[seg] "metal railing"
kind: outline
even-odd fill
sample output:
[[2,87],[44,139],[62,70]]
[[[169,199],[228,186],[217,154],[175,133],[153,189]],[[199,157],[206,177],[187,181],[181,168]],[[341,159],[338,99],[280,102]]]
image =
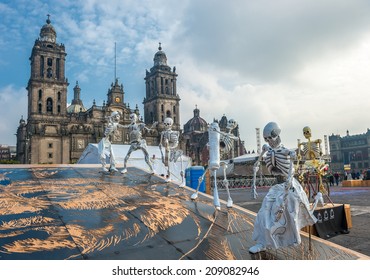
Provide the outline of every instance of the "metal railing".
[[[253,178],[245,177],[243,178],[228,178],[229,187],[230,189],[235,188],[235,189],[240,188],[247,188],[252,187],[253,182]],[[277,179],[273,177],[267,177],[261,176],[263,177],[258,177],[256,181],[256,186],[258,187],[265,186],[270,187],[277,183]],[[224,179],[218,178],[217,182],[217,186],[220,190],[225,188],[225,184],[223,180]],[[214,186],[213,177],[211,179],[211,187],[213,187]]]

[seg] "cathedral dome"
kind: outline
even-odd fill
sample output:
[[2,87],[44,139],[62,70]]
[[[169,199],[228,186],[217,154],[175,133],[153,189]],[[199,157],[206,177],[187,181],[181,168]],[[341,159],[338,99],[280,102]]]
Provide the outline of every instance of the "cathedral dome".
[[74,98],[72,101],[71,105],[67,107],[67,112],[70,113],[75,113],[86,112],[86,108],[85,108],[81,99],[80,100],[80,95],[81,89],[79,86],[78,81],[76,81],[76,84],[74,88],[73,87],[74,93]]
[[206,121],[202,118],[200,116],[200,110],[197,108],[195,108],[193,112],[194,112],[194,117],[187,122],[184,126],[184,133],[199,132],[199,133],[207,131],[208,125]]
[[46,24],[41,28],[40,33],[40,40],[43,41],[51,42],[55,43],[56,41],[56,32],[54,28],[51,24],[50,18],[50,15],[48,15],[48,19],[46,20]]
[[71,104],[71,105],[67,107],[67,112],[70,113],[75,113],[86,112],[86,108],[82,105],[84,104]]
[[161,43],[159,43],[158,51],[156,53],[153,60],[154,60],[154,66],[158,66],[163,65],[167,66],[167,58],[166,54],[162,51]]

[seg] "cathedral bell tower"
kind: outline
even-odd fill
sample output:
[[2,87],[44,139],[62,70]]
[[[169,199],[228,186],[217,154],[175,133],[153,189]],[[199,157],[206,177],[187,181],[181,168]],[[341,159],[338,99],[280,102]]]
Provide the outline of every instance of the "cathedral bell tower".
[[64,44],[57,44],[56,39],[57,35],[48,15],[48,18],[45,25],[41,29],[39,39],[36,40],[30,57],[31,65],[31,75],[27,86],[28,94],[28,119],[40,117],[45,114],[50,115],[66,116],[67,100],[67,91],[68,83],[65,77],[65,60],[66,54]]
[[65,76],[65,62],[66,54],[64,44],[58,44],[56,40],[57,35],[48,15],[46,22],[41,28],[39,38],[35,41],[30,58],[31,72],[27,87],[28,95],[28,111],[27,130],[28,146],[27,157],[24,163],[69,163],[69,141],[67,135],[67,127],[68,123],[67,112],[67,92],[68,82]]
[[156,121],[158,121],[160,130],[163,129],[163,122],[166,117],[170,117],[174,120],[173,129],[176,130],[180,130],[180,112],[179,104],[180,98],[177,92],[176,82],[177,76],[175,66],[172,70],[167,64],[167,56],[162,50],[161,43],[159,43],[158,51],[156,53],[153,60],[155,65],[150,69],[150,73],[147,69],[145,78],[146,86],[146,96],[143,101],[144,107],[144,120],[146,124],[151,124]]

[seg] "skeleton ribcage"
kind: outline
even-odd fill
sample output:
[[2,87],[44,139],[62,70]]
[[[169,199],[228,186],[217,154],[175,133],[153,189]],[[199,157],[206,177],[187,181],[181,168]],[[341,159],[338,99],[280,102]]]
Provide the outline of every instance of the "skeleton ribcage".
[[220,149],[222,153],[227,154],[231,151],[232,151],[234,142],[233,142],[234,140],[227,135],[221,134],[220,139]]
[[179,138],[179,132],[177,131],[164,131],[163,134],[163,140],[165,140],[164,142],[168,141],[168,143],[169,147],[167,148],[173,149],[177,147],[178,146]]
[[302,143],[303,149],[302,147],[303,159],[308,160],[312,159],[316,159],[320,158],[321,152],[320,146],[318,144],[314,143],[311,142],[310,146],[309,143]]
[[270,149],[267,153],[266,158],[265,157],[266,166],[271,174],[281,174],[287,176],[288,176],[291,162],[290,161],[290,157],[283,149],[279,149],[275,150],[274,149]]

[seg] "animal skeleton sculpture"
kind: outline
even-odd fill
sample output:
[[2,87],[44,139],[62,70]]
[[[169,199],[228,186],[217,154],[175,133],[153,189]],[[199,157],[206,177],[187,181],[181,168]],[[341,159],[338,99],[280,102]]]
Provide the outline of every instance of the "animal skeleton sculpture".
[[221,132],[219,126],[217,122],[213,122],[208,128],[209,144],[208,142],[209,150],[209,162],[208,166],[201,177],[199,177],[196,192],[192,194],[191,199],[194,200],[198,198],[198,194],[200,186],[204,179],[206,172],[209,170],[213,172],[214,182],[213,197],[214,195],[214,205],[216,209],[220,210],[220,204],[217,186],[217,170],[221,167],[223,168],[223,172],[224,178],[223,182],[226,188],[228,197],[227,203],[227,207],[230,208],[233,206],[233,202],[231,196],[230,197],[229,184],[226,175],[227,166],[226,162],[221,162],[220,159],[221,152],[228,154],[233,145],[233,141],[240,139],[230,133],[237,125],[236,121],[229,119],[227,126],[227,133]]
[[184,153],[179,149],[178,149],[180,133],[179,131],[173,131],[172,129],[173,123],[173,119],[168,117],[164,121],[165,130],[161,132],[161,135],[159,147],[161,152],[162,153],[162,147],[164,147],[166,153],[165,156],[162,154],[162,161],[165,166],[167,165],[167,181],[171,181],[170,163],[175,164],[180,157],[181,163],[181,169],[180,173],[181,177],[181,183],[180,187],[183,187],[185,185],[184,180],[183,164],[182,163],[181,157]]
[[[127,172],[127,162],[132,152],[140,149],[143,152],[145,160],[152,174],[154,173],[154,171],[152,165],[150,161],[146,143],[145,139],[142,138],[142,133],[140,132],[145,129],[149,131],[153,128],[147,128],[144,123],[137,123],[138,118],[136,114],[131,112],[130,117],[130,121],[131,121],[130,125],[124,127],[127,127],[129,131],[130,143],[130,147],[124,160],[124,167],[122,171],[120,172],[123,174]],[[153,123],[152,127],[156,125],[158,123]]]
[[264,145],[261,153],[258,159],[254,165],[253,198],[257,196],[255,182],[256,174],[259,169],[261,160],[266,153],[265,161],[268,171],[273,175],[278,175],[282,182],[272,186],[264,198],[260,209],[257,215],[254,226],[254,231],[252,237],[257,243],[248,250],[252,253],[256,253],[267,248],[279,248],[301,243],[300,233],[300,229],[305,226],[314,224],[317,220],[313,214],[319,198],[319,195],[312,209],[310,209],[308,200],[306,194],[300,184],[293,176],[294,174],[293,161],[295,157],[295,152],[284,147],[281,143],[280,135],[281,129],[275,122],[270,122],[265,127],[263,131],[264,140],[269,144]]
[[[114,137],[115,132],[117,131],[119,127],[124,127],[123,125],[119,124],[120,116],[119,112],[117,111],[113,111],[115,112],[112,112],[110,117],[108,117],[108,124],[106,128],[104,133],[104,137],[101,140],[98,145],[98,150],[100,161],[102,165],[102,170],[105,172],[111,171],[112,172],[116,172],[118,171],[115,166],[116,163],[110,138]],[[106,167],[106,151],[109,151],[110,162],[110,166],[109,171]]]

